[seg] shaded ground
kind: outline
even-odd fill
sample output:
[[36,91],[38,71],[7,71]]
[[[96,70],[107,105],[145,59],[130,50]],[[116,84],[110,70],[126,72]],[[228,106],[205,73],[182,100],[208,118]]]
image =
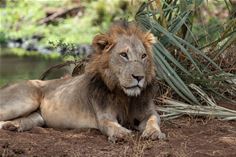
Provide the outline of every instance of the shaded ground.
[[19,133],[2,130],[0,130],[0,156],[4,157],[9,156],[33,156],[37,157],[44,156],[42,157],[51,156],[60,156],[64,157],[68,156],[72,156],[76,157],[81,156],[134,156],[140,156],[181,157],[202,157],[209,156],[220,157],[218,156],[227,157],[236,157],[236,122],[227,122],[215,120],[208,120],[188,118],[184,118],[162,122],[162,129],[168,136],[168,141],[156,141],[140,140],[138,134],[124,142],[120,142],[116,144],[109,143],[106,137],[96,130],[57,130],[49,128],[36,128],[27,132]]

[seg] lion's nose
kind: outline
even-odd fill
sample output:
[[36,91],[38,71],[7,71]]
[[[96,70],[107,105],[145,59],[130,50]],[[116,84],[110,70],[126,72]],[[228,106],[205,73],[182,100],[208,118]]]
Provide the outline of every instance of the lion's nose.
[[132,77],[138,81],[138,82],[142,80],[144,77],[145,76],[139,76],[132,74]]

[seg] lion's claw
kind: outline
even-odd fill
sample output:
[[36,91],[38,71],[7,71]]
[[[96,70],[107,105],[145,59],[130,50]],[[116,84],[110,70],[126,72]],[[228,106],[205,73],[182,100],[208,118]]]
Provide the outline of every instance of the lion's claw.
[[108,141],[112,143],[116,143],[117,142],[117,138],[113,136],[109,136],[108,139]]
[[160,134],[159,132],[158,139],[161,140],[165,140],[166,138],[166,134],[161,132]]
[[158,130],[153,128],[154,129],[148,129],[144,130],[144,131],[141,136],[142,138],[147,139],[156,140],[158,137],[159,140],[163,140],[166,139],[166,135]]
[[111,136],[108,137],[108,141],[114,143],[118,142],[116,141],[121,141],[126,139],[129,135],[131,135],[132,132],[129,130],[125,128],[120,128],[120,129],[116,131],[116,133]]

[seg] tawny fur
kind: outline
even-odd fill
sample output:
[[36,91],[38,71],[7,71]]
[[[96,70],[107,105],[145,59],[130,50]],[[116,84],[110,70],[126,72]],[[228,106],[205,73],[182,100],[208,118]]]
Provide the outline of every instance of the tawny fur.
[[142,132],[143,137],[152,139],[165,138],[165,134],[162,133],[159,126],[160,122],[159,116],[154,109],[154,104],[152,100],[153,90],[153,80],[155,76],[152,52],[152,46],[155,41],[154,37],[150,32],[146,32],[141,29],[134,23],[120,22],[111,26],[110,30],[106,33],[95,36],[93,43],[94,53],[86,66],[84,74],[74,77],[62,79],[45,81],[36,80],[32,80],[7,86],[0,90],[0,128],[4,129],[21,131],[28,130],[35,126],[45,126],[56,128],[94,128],[98,129],[109,137],[113,141],[119,138],[124,138],[130,134],[132,129],[136,129]]

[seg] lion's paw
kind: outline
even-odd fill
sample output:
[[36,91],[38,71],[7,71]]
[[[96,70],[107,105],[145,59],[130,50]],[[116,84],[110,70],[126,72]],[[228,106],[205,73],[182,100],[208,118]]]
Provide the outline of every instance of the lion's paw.
[[128,136],[130,136],[132,132],[129,130],[125,128],[120,128],[114,132],[114,134],[108,137],[108,141],[114,143],[118,142],[119,141],[125,140]]
[[122,139],[118,139],[118,138],[114,136],[110,136],[109,135],[108,140],[110,143],[115,143],[119,141],[120,140]]
[[149,139],[154,140],[158,139],[161,140],[165,140],[166,139],[166,135],[158,130],[159,129],[152,128],[150,129],[145,129],[142,134],[141,137],[145,139]]
[[20,133],[21,130],[19,126],[19,125],[12,123],[14,122],[7,121],[9,122],[4,122],[1,127],[3,128],[1,129],[12,131],[19,131]]
[[160,132],[158,136],[158,139],[162,140],[166,140],[166,138],[167,138],[165,133]]

